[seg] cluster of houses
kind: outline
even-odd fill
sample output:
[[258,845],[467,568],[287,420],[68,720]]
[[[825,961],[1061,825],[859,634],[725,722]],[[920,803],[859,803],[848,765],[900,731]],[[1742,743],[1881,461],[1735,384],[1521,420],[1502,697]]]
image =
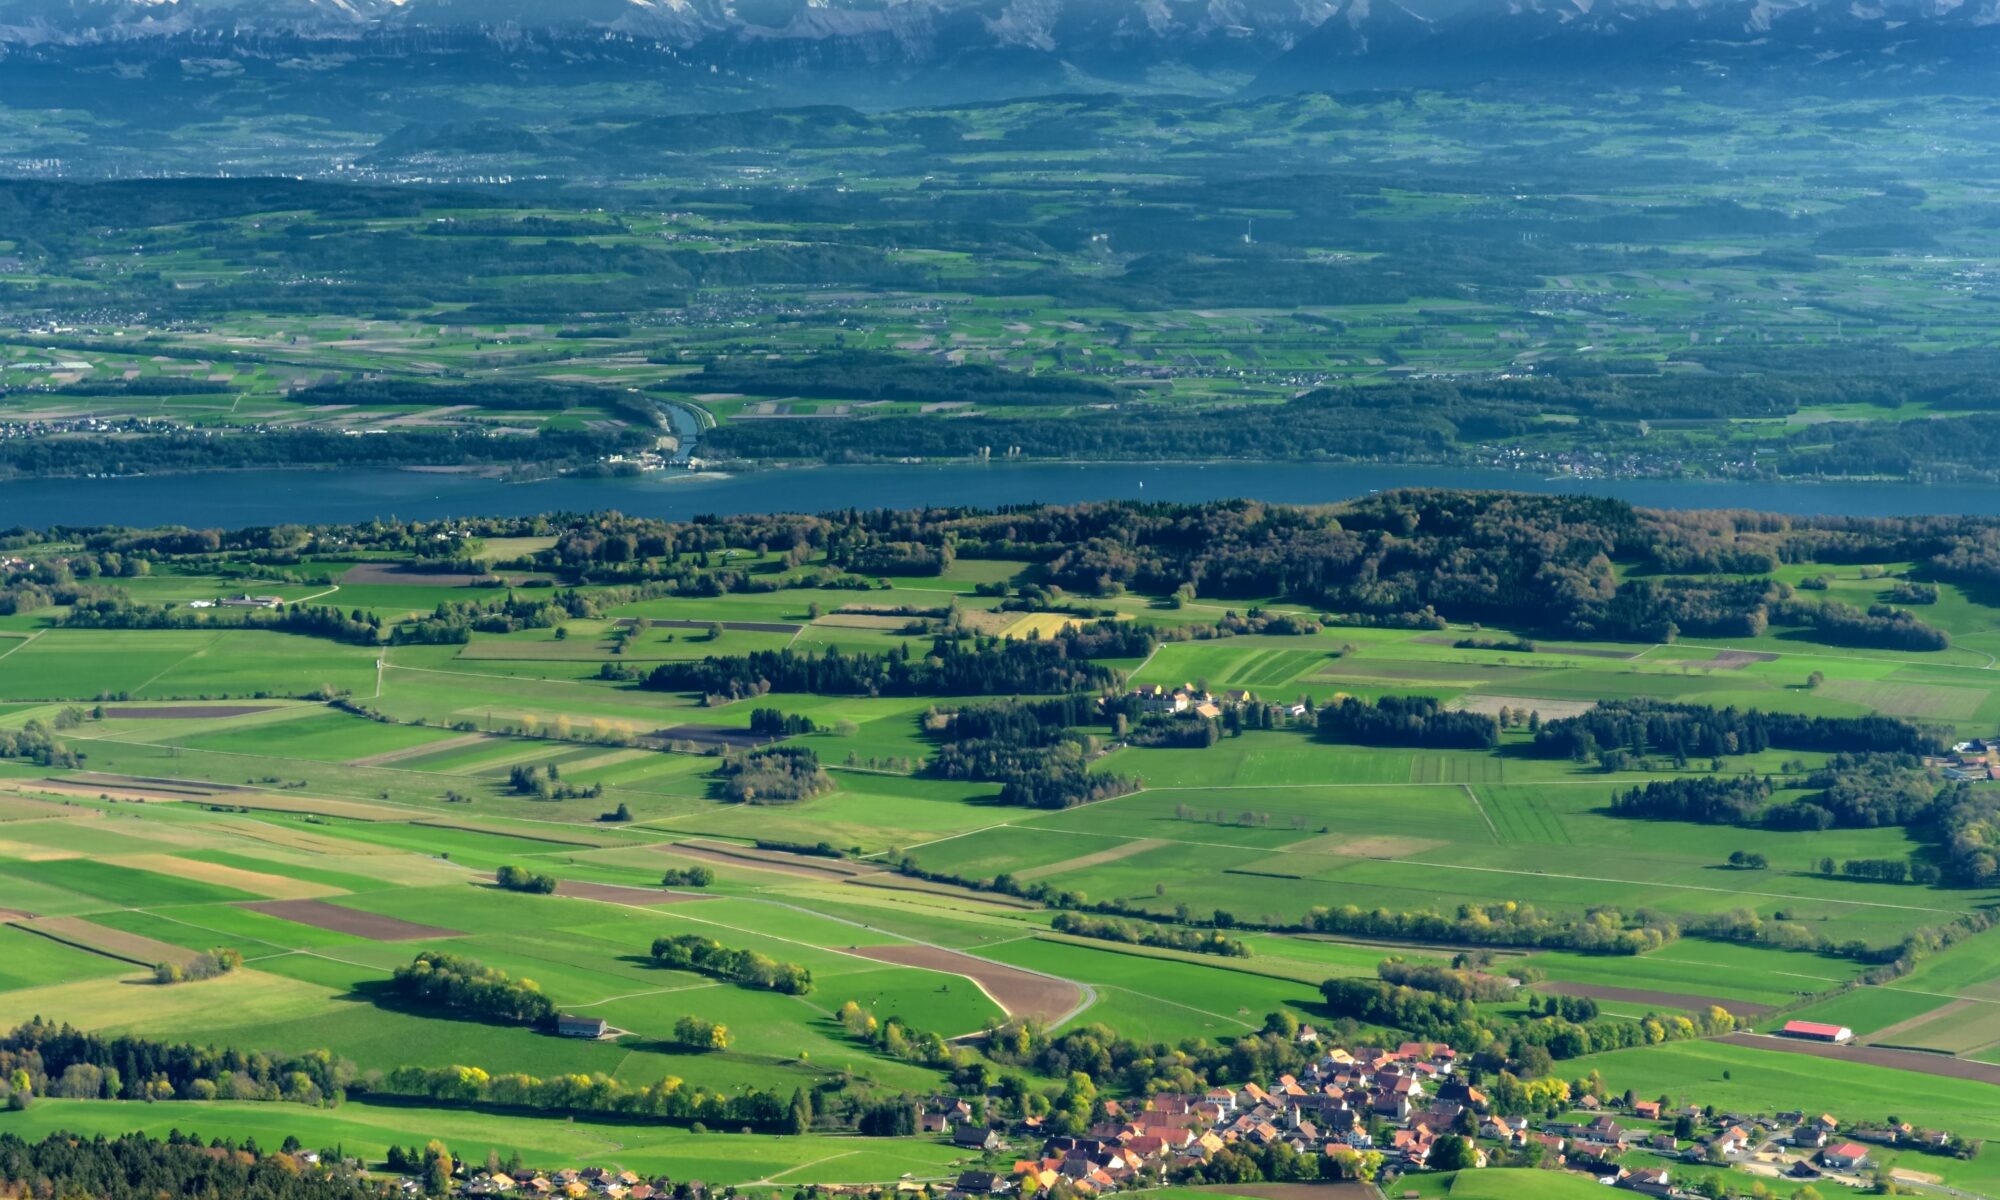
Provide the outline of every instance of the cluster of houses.
[[[1037,1156],[1015,1160],[1010,1171],[969,1170],[957,1177],[951,1200],[975,1200],[1044,1190],[1062,1183],[1081,1195],[1101,1195],[1186,1174],[1226,1148],[1263,1147],[1282,1142],[1298,1154],[1334,1160],[1321,1176],[1351,1176],[1360,1153],[1378,1152],[1385,1172],[1425,1170],[1440,1139],[1453,1133],[1468,1139],[1471,1163],[1484,1167],[1495,1147],[1641,1195],[1680,1196],[1666,1162],[1756,1164],[1766,1174],[1847,1182],[1876,1165],[1865,1143],[1940,1151],[1950,1146],[1950,1134],[1904,1127],[1843,1126],[1835,1117],[1791,1112],[1755,1117],[1634,1099],[1629,1106],[1583,1094],[1566,1121],[1493,1114],[1487,1095],[1457,1070],[1457,1055],[1446,1045],[1412,1042],[1392,1050],[1328,1048],[1298,1075],[1281,1075],[1269,1088],[1253,1083],[1192,1094],[1160,1094],[1139,1105],[1110,1103],[1107,1120],[1082,1135],[1043,1137]],[[925,1107],[924,1128],[951,1135],[954,1145],[994,1154],[1006,1149],[997,1131],[973,1119],[973,1110],[962,1100],[941,1097]],[[1671,1130],[1683,1118],[1706,1134],[1682,1139]],[[1017,1133],[1041,1139],[1038,1121],[1018,1125]],[[1622,1110],[1622,1119],[1602,1110],[1614,1106]],[[1309,1027],[1300,1038],[1318,1040]]]
[[[645,1178],[629,1170],[613,1171],[602,1167],[564,1168],[553,1172],[525,1172],[517,1176],[500,1171],[473,1171],[456,1190],[457,1195],[477,1197],[518,1197],[527,1200],[537,1197],[566,1200],[699,1200],[707,1195],[707,1186],[699,1181],[674,1182],[664,1178]],[[404,1192],[413,1195],[423,1192],[420,1182],[408,1179],[400,1185]]]
[[[1249,707],[1259,702],[1255,693],[1242,689],[1228,690],[1219,694],[1185,683],[1173,689],[1159,683],[1132,687],[1126,695],[1138,701],[1142,712],[1148,715],[1173,716],[1183,715],[1206,719],[1218,719],[1227,708]],[[1295,703],[1287,709],[1292,716],[1302,716],[1308,711],[1304,703]]]
[[[1338,1169],[1323,1173],[1351,1175],[1362,1151],[1377,1151],[1386,1158],[1420,1166],[1431,1142],[1460,1122],[1462,1114],[1485,1106],[1486,1096],[1454,1075],[1455,1054],[1449,1047],[1432,1043],[1407,1043],[1395,1050],[1328,1050],[1300,1075],[1281,1075],[1269,1089],[1255,1083],[1210,1089],[1200,1094],[1157,1094],[1141,1105],[1107,1103],[1107,1120],[1082,1134],[1046,1137],[1035,1157],[1017,1160],[1008,1174],[970,1170],[958,1178],[952,1195],[962,1198],[1011,1194],[1024,1189],[1039,1191],[1062,1183],[1082,1195],[1102,1195],[1134,1186],[1138,1181],[1169,1178],[1205,1163],[1226,1148],[1287,1145],[1296,1153],[1341,1161]],[[989,1129],[962,1122],[951,1127],[954,1144],[992,1149]],[[965,1112],[949,1100],[936,1102],[925,1114],[926,1123]],[[1371,1130],[1394,1129],[1389,1143],[1379,1146]],[[1039,1137],[1038,1121],[1029,1120],[1022,1132]],[[1317,1035],[1308,1027],[1299,1037],[1315,1041]]]
[[[1831,1115],[1797,1111],[1751,1116],[1628,1098],[1629,1103],[1581,1095],[1564,1120],[1494,1114],[1487,1095],[1465,1077],[1450,1046],[1412,1041],[1391,1049],[1328,1048],[1308,1026],[1297,1034],[1318,1056],[1297,1074],[1281,1075],[1267,1087],[1254,1083],[1105,1104],[1106,1119],[1081,1134],[1048,1134],[1039,1116],[1008,1125],[983,1119],[969,1100],[935,1096],[921,1107],[920,1128],[980,1157],[982,1165],[962,1171],[947,1183],[904,1178],[894,1192],[931,1195],[948,1189],[949,1200],[988,1200],[1060,1189],[1083,1197],[1101,1196],[1185,1177],[1224,1151],[1286,1146],[1299,1155],[1325,1158],[1321,1177],[1354,1177],[1365,1155],[1379,1155],[1380,1169],[1392,1175],[1433,1167],[1432,1152],[1448,1134],[1466,1139],[1456,1165],[1481,1167],[1502,1150],[1642,1196],[1683,1197],[1666,1162],[1736,1164],[1792,1179],[1860,1183],[1859,1174],[1876,1165],[1870,1144],[1939,1152],[1953,1147],[1950,1134],[1903,1125],[1845,1126]],[[704,1200],[710,1190],[699,1181],[678,1182],[596,1167],[516,1174],[465,1169],[455,1195],[533,1200]],[[881,1195],[883,1186],[817,1188],[832,1194]],[[1039,1149],[1003,1168],[1010,1145],[1025,1142]],[[1678,1137],[1673,1128],[1709,1130],[1698,1137]],[[400,1186],[414,1196],[422,1187],[410,1180]]]
[[1926,763],[1949,779],[1968,782],[2000,780],[2000,739],[1973,739],[1954,744],[1949,755],[1938,757],[1926,757]]

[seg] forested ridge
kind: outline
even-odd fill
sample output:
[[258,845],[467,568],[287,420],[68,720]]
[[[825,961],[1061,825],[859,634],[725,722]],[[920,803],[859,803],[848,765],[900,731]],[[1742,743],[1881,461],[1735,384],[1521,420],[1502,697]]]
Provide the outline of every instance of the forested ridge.
[[[1917,651],[1946,648],[1950,637],[1915,613],[1935,601],[1935,583],[2000,583],[2000,520],[1973,517],[1805,518],[1741,511],[1657,512],[1597,497],[1406,489],[1321,508],[1225,500],[1200,504],[1113,502],[984,510],[958,507],[719,517],[674,522],[609,514],[225,531],[70,528],[0,533],[20,546],[60,537],[79,541],[122,574],[184,555],[231,553],[267,567],[378,548],[456,564],[459,538],[554,536],[555,545],[494,566],[548,572],[564,583],[630,585],[633,598],[805,586],[857,590],[881,586],[865,572],[940,573],[958,558],[1025,560],[1031,565],[1018,604],[1092,612],[1073,598],[1134,592],[1250,602],[1276,597],[1348,623],[1441,629],[1446,621],[1484,622],[1539,635],[1654,642],[1682,637],[1754,637],[1773,625],[1809,629],[1816,639],[1843,645]],[[1088,671],[1052,675],[1026,664],[1057,646],[1056,657],[1142,657],[1151,647],[1142,631],[1101,621],[1022,651],[961,644],[909,662],[789,653],[665,666],[651,686],[738,698],[769,689],[913,695],[1048,692],[1100,684]],[[463,641],[470,631],[516,628],[554,618],[552,604],[578,612],[570,592],[546,600],[505,596],[453,606],[396,632],[397,640]],[[1913,562],[1915,579],[1885,581],[1882,600],[1860,609],[1767,576],[1784,564],[1805,561],[1827,564]],[[87,605],[89,619],[120,623],[152,619],[122,610],[108,586]],[[788,572],[755,574],[729,561],[731,549],[781,555]],[[27,580],[42,593],[78,595],[76,579]]]

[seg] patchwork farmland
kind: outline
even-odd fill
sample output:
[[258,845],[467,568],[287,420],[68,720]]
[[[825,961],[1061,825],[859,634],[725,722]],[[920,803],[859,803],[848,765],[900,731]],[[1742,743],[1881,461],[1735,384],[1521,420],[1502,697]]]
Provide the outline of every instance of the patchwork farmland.
[[[1878,1120],[1879,1096],[1946,1098],[1900,1108],[1970,1139],[2000,1132],[1969,1089],[2000,1062],[2000,959],[1988,928],[1993,886],[1941,868],[1947,850],[1922,820],[1708,820],[1633,811],[1633,798],[1739,789],[1772,807],[1875,786],[1984,803],[2000,687],[1981,647],[2000,649],[2000,616],[1948,582],[1949,650],[1854,649],[1790,628],[1702,644],[1499,640],[1491,628],[1343,624],[1280,596],[1238,608],[1110,589],[1079,620],[1031,558],[965,558],[866,585],[893,620],[855,624],[816,582],[839,575],[823,550],[787,557],[747,545],[736,564],[760,589],[663,595],[591,578],[476,597],[464,628],[440,634],[435,581],[386,569],[362,574],[371,607],[403,614],[369,645],[276,628],[83,629],[55,604],[18,622],[36,637],[1,663],[0,892],[0,1026],[48,1018],[94,1033],[337,1060],[346,1092],[338,1108],[177,1096],[202,1133],[383,1145],[398,1120],[423,1121],[460,1154],[702,1163],[714,1181],[761,1188],[939,1178],[997,1159],[922,1131],[861,1138],[880,1106],[971,1092],[1014,1132],[1059,1110],[1082,1056],[1099,1053],[1103,1097],[1245,1082],[1259,1047],[1300,1028],[1359,1047],[1453,1034],[1485,1039],[1492,1077],[1573,1079],[1599,1069],[1606,1090],[1775,1111],[1802,1103]],[[1839,747],[1740,743],[1691,754],[1640,741],[1551,754],[1549,731],[1636,697],[1902,739],[1919,750],[1861,762]],[[413,1089],[412,1072],[456,1069],[706,1099],[623,1141],[581,1100],[557,1112]],[[419,956],[477,963],[591,1031],[438,1008],[405,989]],[[1341,1008],[1329,980],[1371,985],[1409,976],[1473,988],[1448,1023]],[[0,1129],[119,1129],[114,1100],[65,1092],[0,1117]],[[1850,1027],[1856,1044],[1825,1049],[1834,1074],[1791,1096],[1812,1065],[1768,1033],[1799,1017]],[[994,763],[960,724],[997,708],[1037,727],[1013,776]],[[1888,1153],[1974,1193],[2000,1185],[1988,1160]],[[1401,728],[1469,721],[1483,743],[1374,732],[1365,722],[1414,704]],[[1046,654],[1047,688],[982,690],[977,673]],[[883,663],[873,683],[787,684],[785,670],[840,671]],[[1648,1024],[1692,1031],[1635,1047],[1587,1041]],[[772,1137],[772,1119],[797,1094],[812,1113],[806,1134]],[[163,555],[151,579],[198,578],[218,562]],[[910,682],[960,655],[957,691]],[[1184,1065],[1151,1077],[1129,1064],[1172,1056]],[[1860,567],[1817,567],[1859,589]],[[1885,559],[1868,579],[1917,570]],[[699,943],[726,960],[673,957]]]

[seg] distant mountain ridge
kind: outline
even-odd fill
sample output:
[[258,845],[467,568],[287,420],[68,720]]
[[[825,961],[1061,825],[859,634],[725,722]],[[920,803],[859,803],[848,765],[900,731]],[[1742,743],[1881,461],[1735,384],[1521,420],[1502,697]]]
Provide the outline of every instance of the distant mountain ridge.
[[1521,77],[1602,81],[1754,81],[1834,87],[1995,89],[2000,59],[2000,0],[500,0],[0,0],[0,62],[141,71],[150,63],[262,63],[334,73],[385,69],[414,57],[443,72],[597,70],[611,77],[675,68],[753,100],[903,103],[1107,88],[1223,93],[1462,85]]

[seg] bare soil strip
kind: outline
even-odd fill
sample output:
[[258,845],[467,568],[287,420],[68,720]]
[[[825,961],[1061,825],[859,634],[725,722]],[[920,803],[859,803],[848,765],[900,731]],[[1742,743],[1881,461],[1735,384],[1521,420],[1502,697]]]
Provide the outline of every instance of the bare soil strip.
[[387,765],[433,753],[453,750],[487,741],[490,735],[482,733],[468,733],[455,738],[446,739],[348,760],[343,765],[357,767],[370,767]]
[[1450,701],[1444,706],[1449,709],[1497,716],[1502,708],[1530,712],[1539,712],[1544,721],[1578,716],[1596,706],[1594,701],[1560,700],[1493,694],[1465,694]]
[[26,791],[38,794],[88,798],[109,797],[113,799],[144,802],[179,802],[212,799],[214,794],[196,793],[62,779],[8,781],[0,786],[13,791]]
[[1756,1048],[1860,1063],[1943,1077],[1967,1079],[2000,1085],[2000,1065],[1917,1051],[1895,1050],[1872,1046],[1837,1045],[1756,1034],[1733,1033],[1719,1040]]
[[711,899],[712,897],[698,893],[669,891],[660,889],[570,880],[558,881],[555,894],[562,897],[580,898],[624,904],[647,905],[666,905]]
[[237,907],[320,929],[330,929],[337,933],[348,933],[377,942],[413,942],[425,938],[449,938],[466,936],[457,930],[435,925],[422,925],[396,917],[387,917],[318,900],[244,900],[237,903]]
[[100,815],[96,810],[78,809],[72,805],[11,793],[0,797],[0,824],[15,821],[37,821],[56,818],[96,817]]
[[16,923],[19,927],[47,938],[104,956],[147,967],[163,962],[171,962],[186,965],[198,957],[199,952],[138,935],[112,929],[75,917],[43,917]]
[[851,953],[882,962],[958,975],[970,979],[1011,1016],[1027,1016],[1051,1023],[1074,1010],[1083,1000],[1083,990],[1072,982],[1038,974],[939,947],[914,944],[853,947]]
[[1727,670],[1740,670],[1752,664],[1777,661],[1779,656],[1775,653],[1734,650],[1719,650],[1711,657],[1703,659],[1690,659],[1682,658],[1649,660],[1671,665],[1709,668]]
[[1950,1016],[1971,1007],[1976,1001],[1961,999],[1951,1001],[1935,1008],[1877,1030],[1867,1036],[1866,1041],[1873,1044],[1894,1043],[1898,1035],[1933,1021]]
[[1329,833],[1287,846],[1269,859],[1259,861],[1253,865],[1289,865],[1299,856],[1390,859],[1409,857],[1449,844],[1442,840],[1400,835],[1359,835],[1348,833]]
[[679,842],[659,848],[666,852],[735,865],[818,879],[836,878],[843,879],[878,873],[879,868],[860,868],[837,860],[705,841],[701,842]]
[[1563,981],[1551,981],[1535,985],[1534,990],[1557,995],[1656,1006],[1700,1013],[1712,1006],[1721,1007],[1740,1019],[1757,1017],[1772,1010],[1772,1006],[1732,999]]
[[28,862],[46,862],[70,860],[85,857],[82,851],[50,847],[4,839],[0,839],[0,856]]
[[282,706],[274,705],[178,705],[140,706],[121,705],[104,707],[103,714],[106,719],[145,720],[154,719],[215,719],[246,716],[274,710]]
[[1164,840],[1142,838],[1117,845],[1107,849],[1050,864],[1014,872],[1015,878],[1021,880],[1032,880],[1069,871],[1083,869],[1133,856],[1167,844]]

